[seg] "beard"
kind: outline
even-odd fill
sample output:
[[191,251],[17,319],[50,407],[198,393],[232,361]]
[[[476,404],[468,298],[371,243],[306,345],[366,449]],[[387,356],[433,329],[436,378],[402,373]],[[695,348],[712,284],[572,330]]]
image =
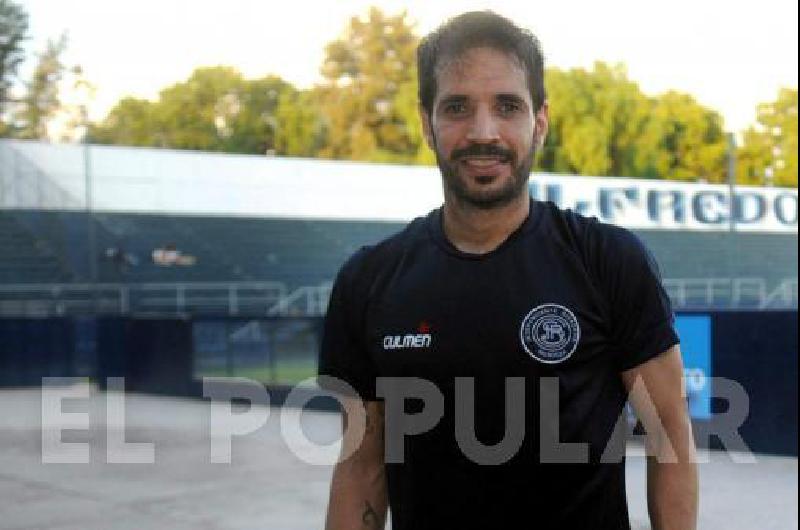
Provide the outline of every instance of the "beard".
[[[434,137],[435,152],[437,163],[442,175],[446,193],[450,192],[459,202],[481,210],[487,210],[504,206],[512,202],[526,192],[529,178],[535,157],[536,147],[534,143],[524,158],[520,161],[512,151],[490,144],[473,144],[463,149],[455,149],[449,158],[440,151]],[[461,158],[467,156],[497,156],[503,161],[511,164],[511,175],[499,190],[478,191],[470,190],[466,181],[459,173],[459,165]],[[479,182],[484,179],[477,177]]]

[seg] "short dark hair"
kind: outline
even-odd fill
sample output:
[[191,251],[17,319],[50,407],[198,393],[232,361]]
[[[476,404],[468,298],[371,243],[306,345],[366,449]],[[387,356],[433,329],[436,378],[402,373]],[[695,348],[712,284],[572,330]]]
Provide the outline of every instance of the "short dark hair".
[[515,56],[524,68],[533,104],[535,110],[539,110],[545,101],[543,54],[538,39],[529,31],[519,27],[508,19],[491,11],[476,11],[461,14],[449,20],[423,39],[417,49],[418,94],[421,105],[428,115],[432,115],[433,103],[437,90],[437,69],[443,59],[456,57],[468,50],[479,47],[489,47]]

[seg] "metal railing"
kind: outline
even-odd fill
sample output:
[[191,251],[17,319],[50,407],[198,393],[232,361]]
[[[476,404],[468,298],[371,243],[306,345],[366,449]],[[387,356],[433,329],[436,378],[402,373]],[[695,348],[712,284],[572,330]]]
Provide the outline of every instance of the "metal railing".
[[[22,284],[0,285],[0,317],[55,316],[90,314],[113,315],[184,315],[275,316],[290,316],[309,317],[325,315],[332,287],[330,282],[291,289],[281,282],[247,282],[206,282],[121,284],[113,283],[89,284],[64,283],[58,284]],[[786,279],[771,289],[763,278],[691,278],[686,279],[665,279],[663,283],[675,310],[763,310],[798,309],[798,278]]]
[[764,278],[689,278],[687,279],[663,279],[663,285],[672,301],[674,309],[746,309],[759,310],[782,309],[798,309],[798,278],[786,278],[775,286],[770,287]]
[[250,282],[207,282],[116,284],[111,283],[93,284],[24,284],[0,285],[0,316],[57,316],[91,314],[114,315],[185,315],[274,316],[320,316],[325,313],[331,289],[330,282],[315,286],[306,286],[291,290],[281,282]]

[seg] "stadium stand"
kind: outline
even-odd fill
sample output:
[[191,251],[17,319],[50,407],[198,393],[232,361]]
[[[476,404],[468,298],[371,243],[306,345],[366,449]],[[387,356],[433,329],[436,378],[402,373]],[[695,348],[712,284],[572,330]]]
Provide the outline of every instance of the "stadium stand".
[[[90,377],[103,386],[108,377],[125,377],[130,390],[162,394],[201,396],[203,377],[244,377],[268,384],[278,404],[293,385],[314,380],[317,348],[333,279],[341,265],[360,246],[374,243],[401,229],[413,216],[423,215],[442,201],[437,169],[102,146],[52,145],[34,142],[0,140],[0,386],[37,385],[43,376]],[[695,421],[705,422],[712,403],[709,377],[727,377],[739,382],[752,397],[752,418],[741,432],[755,450],[796,455],[797,439],[797,190],[773,188],[728,189],[717,185],[537,174],[531,181],[531,194],[630,228],[644,240],[659,262],[666,290],[672,299],[692,387]]]
[[[93,216],[96,236],[97,281],[102,283],[274,281],[284,283],[289,290],[331,281],[346,258],[362,245],[374,243],[402,228],[403,223],[383,222],[336,221],[99,213]],[[750,287],[751,295],[738,301],[739,305],[755,307],[759,300],[752,290],[772,292],[788,280],[796,279],[797,263],[796,236],[790,234],[674,232],[636,230],[656,256],[666,280],[693,279],[697,282],[733,278]],[[0,276],[4,283],[88,282],[87,214],[83,212],[16,210],[0,211]],[[183,254],[197,259],[191,266],[161,266],[153,261],[152,251],[171,244]],[[721,306],[731,305],[732,300],[717,297],[712,303]],[[109,255],[111,250],[126,254],[122,260]]]
[[19,220],[17,216],[7,212],[0,212],[0,283],[12,283],[23,282],[40,283],[69,281],[73,278],[56,250],[50,246],[48,240],[33,234]]
[[[315,221],[116,214],[93,215],[97,240],[98,282],[161,282],[266,280],[282,282],[293,288],[330,281],[347,256],[361,245],[374,243],[402,226],[394,223],[320,222]],[[0,251],[4,257],[36,255],[53,275],[24,274],[23,270],[12,269],[13,263],[8,263],[9,272],[6,282],[44,282],[58,280],[88,281],[86,264],[87,259],[86,214],[79,212],[46,212],[25,210],[0,212],[0,222],[17,230],[0,240]],[[152,252],[166,244],[173,246],[184,254],[196,257],[196,263],[188,266],[160,266],[152,260]],[[124,250],[132,263],[121,264],[105,255],[108,249]],[[48,248],[71,249],[60,263],[57,253],[48,252]],[[29,233],[21,227],[30,227]]]
[[[97,289],[104,284],[121,300],[109,307],[135,309],[135,296],[120,290],[157,285],[177,298],[203,287],[239,297],[248,284],[261,289],[266,281],[280,299],[303,298],[303,290],[329,285],[344,260],[362,245],[371,244],[401,229],[410,215],[397,215],[396,205],[412,215],[424,214],[438,199],[430,187],[433,175],[397,166],[371,166],[315,161],[300,161],[141,149],[71,146],[0,140],[0,289],[0,302],[29,297],[33,286],[47,293]],[[743,231],[633,228],[655,254],[676,309],[797,309],[797,236],[795,219],[793,231]],[[324,287],[309,306],[316,315],[325,306]],[[386,173],[386,190],[371,176],[372,171]],[[91,184],[93,200],[86,193],[86,185]],[[264,303],[251,306],[261,314]],[[366,205],[373,215],[358,211]]]

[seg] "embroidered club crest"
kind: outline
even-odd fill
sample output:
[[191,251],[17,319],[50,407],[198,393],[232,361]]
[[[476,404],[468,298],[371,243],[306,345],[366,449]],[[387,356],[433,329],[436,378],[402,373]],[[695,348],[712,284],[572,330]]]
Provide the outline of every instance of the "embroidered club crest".
[[520,329],[520,338],[522,345],[529,355],[541,362],[551,364],[563,362],[570,357],[577,347],[580,337],[580,328],[576,317],[570,310],[563,306],[551,303],[538,305],[528,313],[523,320]]

